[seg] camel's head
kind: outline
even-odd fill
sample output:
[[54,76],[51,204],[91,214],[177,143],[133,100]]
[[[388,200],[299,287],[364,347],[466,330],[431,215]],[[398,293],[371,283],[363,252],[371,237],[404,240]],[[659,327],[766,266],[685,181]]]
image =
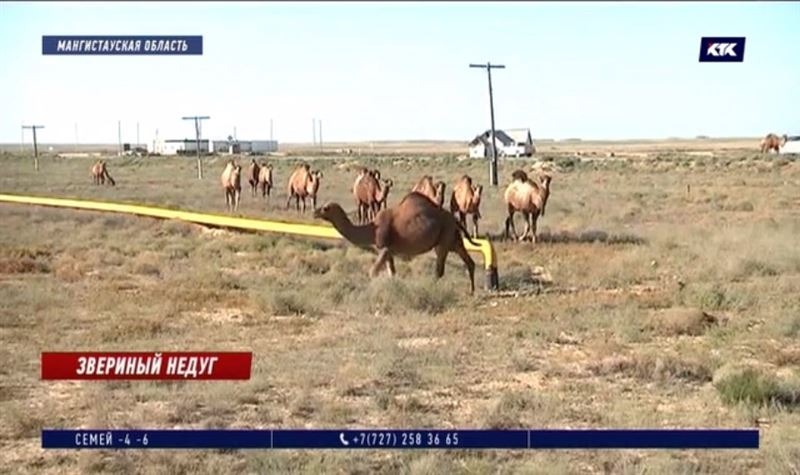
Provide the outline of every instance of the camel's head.
[[318,181],[323,178],[323,174],[322,171],[318,170],[315,171],[310,174],[314,177],[314,178],[317,182]]
[[342,217],[347,217],[346,213],[338,203],[329,202],[321,207],[314,210],[314,218],[318,219],[322,219],[331,222]]
[[481,195],[482,197],[483,186],[481,185],[477,185],[472,187],[474,195],[477,199],[480,199]]
[[374,178],[378,181],[382,180],[381,179],[381,175],[379,170],[375,169],[376,170],[371,170],[370,172]]
[[549,174],[545,173],[541,175],[540,180],[544,188],[549,189],[550,184],[552,180],[552,176]]
[[515,181],[520,181],[524,182],[528,180],[528,177],[526,173],[522,170],[517,169],[519,170],[515,170],[512,174],[512,179]]

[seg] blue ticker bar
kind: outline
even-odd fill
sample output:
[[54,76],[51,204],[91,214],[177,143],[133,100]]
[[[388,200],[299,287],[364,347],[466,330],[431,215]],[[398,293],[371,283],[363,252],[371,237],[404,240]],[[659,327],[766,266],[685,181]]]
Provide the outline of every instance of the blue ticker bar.
[[88,430],[66,430],[44,429],[41,434],[42,448],[49,449],[323,449],[759,449],[759,431],[754,429],[740,430],[593,430],[408,430],[353,429],[333,430]]

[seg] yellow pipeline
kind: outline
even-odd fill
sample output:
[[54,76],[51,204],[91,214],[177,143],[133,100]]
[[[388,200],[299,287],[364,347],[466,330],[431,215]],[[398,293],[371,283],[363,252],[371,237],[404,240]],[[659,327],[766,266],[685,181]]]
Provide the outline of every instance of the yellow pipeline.
[[[313,237],[342,239],[341,235],[334,227],[317,225],[264,220],[176,210],[139,205],[82,200],[4,194],[0,194],[0,201],[5,202],[102,211],[106,211],[167,219],[174,219],[201,224],[222,227],[289,234]],[[468,251],[482,253],[486,272],[486,289],[496,289],[498,285],[496,254],[492,243],[485,239],[473,239],[477,246],[464,239],[464,245]]]

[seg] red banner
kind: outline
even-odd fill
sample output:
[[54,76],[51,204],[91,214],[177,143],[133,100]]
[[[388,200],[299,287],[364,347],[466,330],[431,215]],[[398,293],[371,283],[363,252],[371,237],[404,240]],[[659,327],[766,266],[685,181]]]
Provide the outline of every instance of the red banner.
[[252,353],[248,352],[42,352],[41,357],[41,380],[249,380],[251,375]]

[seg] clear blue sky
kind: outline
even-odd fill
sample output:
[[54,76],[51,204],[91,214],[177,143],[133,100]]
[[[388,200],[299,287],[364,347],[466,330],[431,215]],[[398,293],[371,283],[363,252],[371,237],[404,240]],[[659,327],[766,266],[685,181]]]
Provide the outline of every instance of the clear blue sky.
[[[269,139],[269,118],[274,119],[275,138],[283,142],[311,142],[313,117],[322,118],[324,141],[402,139],[468,139],[489,126],[487,79],[484,71],[467,68],[469,63],[493,61],[508,67],[493,74],[497,128],[531,127],[534,137],[606,139],[712,136],[758,136],[770,132],[800,133],[800,54],[800,3],[628,3],[300,3],[110,3],[11,3],[0,3],[0,142],[19,142],[21,122],[46,124],[41,141],[74,143],[76,122],[80,142],[116,143],[118,119],[123,121],[123,141],[134,142],[138,120],[143,142],[151,140],[157,127],[162,138],[193,137],[193,127],[180,119],[185,115],[211,115],[203,129],[204,137],[224,138],[236,125],[239,139]],[[41,56],[41,35],[122,34],[204,35],[203,56]],[[747,36],[745,60],[742,64],[698,64],[700,36]]]

